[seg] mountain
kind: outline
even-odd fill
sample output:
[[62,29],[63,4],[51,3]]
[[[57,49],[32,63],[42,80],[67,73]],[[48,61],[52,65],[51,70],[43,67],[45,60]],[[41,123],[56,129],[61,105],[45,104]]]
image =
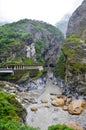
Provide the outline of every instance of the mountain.
[[67,35],[68,36],[74,33],[75,35],[76,33],[76,36],[83,38],[81,39],[86,39],[86,0],[84,0],[82,3],[76,10],[72,15],[70,19],[68,24]]
[[[60,74],[64,74],[64,76],[65,82],[70,91],[74,94],[73,95],[76,93],[86,95],[86,0],[84,0],[81,5],[77,8],[70,18],[69,21],[67,31],[67,37],[65,42],[62,47],[63,55],[64,56],[63,73]],[[60,64],[62,65],[61,62]]]
[[66,35],[66,34],[68,23],[69,19],[71,15],[72,14],[66,14],[60,21],[56,23],[56,27],[60,29],[64,35],[65,37]]
[[5,25],[3,24],[7,24],[7,22],[0,22],[0,26]]
[[0,26],[4,25],[4,23],[0,22]]
[[51,25],[41,21],[32,20],[24,19],[17,22],[12,23],[4,25],[0,27],[0,64],[3,65],[8,64],[6,63],[21,64],[19,63],[26,64],[31,64],[40,63],[48,65],[55,65],[56,61],[57,58],[60,51],[61,46],[64,40],[63,34],[55,27]]
[[10,23],[8,21],[0,17],[0,26],[4,25],[5,24]]

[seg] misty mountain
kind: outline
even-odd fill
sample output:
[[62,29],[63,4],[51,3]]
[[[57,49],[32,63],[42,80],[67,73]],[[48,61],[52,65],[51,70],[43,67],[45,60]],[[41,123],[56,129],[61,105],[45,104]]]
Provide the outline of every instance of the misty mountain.
[[4,25],[5,24],[10,23],[4,19],[0,17],[0,26]]
[[71,15],[72,14],[66,14],[60,21],[56,23],[56,27],[60,29],[64,35],[65,37],[66,35],[67,27],[69,19]]

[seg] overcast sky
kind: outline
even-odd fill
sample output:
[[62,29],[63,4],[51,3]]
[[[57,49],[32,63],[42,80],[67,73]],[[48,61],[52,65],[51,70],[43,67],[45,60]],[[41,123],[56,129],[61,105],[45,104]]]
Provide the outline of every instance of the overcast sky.
[[33,19],[44,21],[48,23],[53,24],[53,25],[58,21],[67,13],[69,13],[75,10],[75,8],[79,6],[83,0],[0,0],[0,20],[13,21],[17,21],[24,18]]

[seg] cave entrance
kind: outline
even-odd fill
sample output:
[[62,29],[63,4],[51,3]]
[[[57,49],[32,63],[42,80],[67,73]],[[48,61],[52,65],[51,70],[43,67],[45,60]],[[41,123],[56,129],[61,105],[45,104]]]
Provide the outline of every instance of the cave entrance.
[[51,64],[50,62],[49,67],[55,67],[55,66],[52,62]]

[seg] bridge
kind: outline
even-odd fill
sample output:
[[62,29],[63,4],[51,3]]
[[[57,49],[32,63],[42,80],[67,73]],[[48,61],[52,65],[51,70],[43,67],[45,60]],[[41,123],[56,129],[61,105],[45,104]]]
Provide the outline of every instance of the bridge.
[[39,71],[43,70],[43,66],[35,66],[21,65],[11,65],[13,66],[8,66],[5,68],[0,68],[0,73],[13,73],[14,75],[14,71],[17,70],[25,70],[23,69],[27,70],[31,70],[32,69],[33,70],[38,69]]
[[10,69],[4,68],[0,68],[0,73],[14,73],[14,71],[13,70],[9,68]]

